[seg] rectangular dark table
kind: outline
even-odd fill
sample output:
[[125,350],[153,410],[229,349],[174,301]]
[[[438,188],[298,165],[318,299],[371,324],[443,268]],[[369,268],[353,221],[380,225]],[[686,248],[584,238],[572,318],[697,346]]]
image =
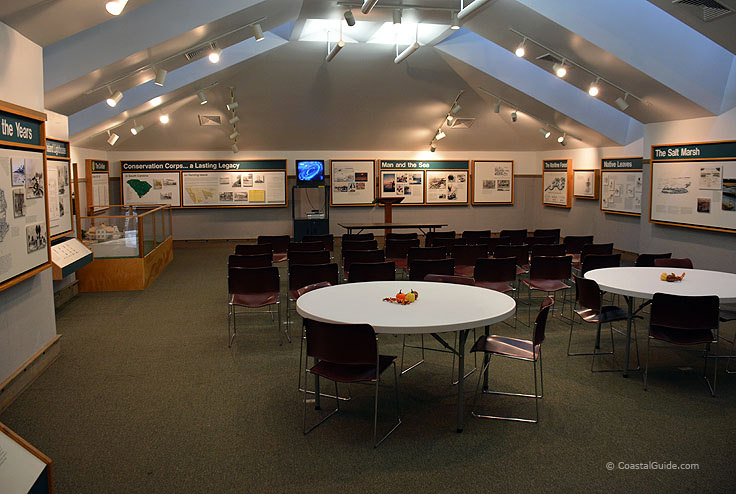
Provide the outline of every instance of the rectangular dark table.
[[357,234],[364,230],[381,229],[419,229],[424,234],[426,234],[425,229],[433,233],[437,228],[441,228],[447,226],[447,224],[420,222],[415,223],[338,223],[338,225],[346,229],[348,234],[352,234],[354,230],[358,230]]

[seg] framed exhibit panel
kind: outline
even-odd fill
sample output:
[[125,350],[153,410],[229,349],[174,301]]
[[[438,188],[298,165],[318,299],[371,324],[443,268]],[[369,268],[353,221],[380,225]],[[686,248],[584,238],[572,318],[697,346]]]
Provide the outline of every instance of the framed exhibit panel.
[[401,160],[381,160],[379,163],[379,180],[377,184],[378,194],[378,198],[395,197],[404,197],[403,201],[395,206],[424,204],[424,166],[429,167],[425,162]]
[[471,201],[473,205],[508,205],[514,203],[514,172],[513,161],[472,161],[472,188]]
[[[437,168],[431,168],[426,171],[426,203],[431,204],[454,205],[467,205],[469,201],[469,163],[466,161],[459,161],[455,162],[437,162]],[[440,169],[439,166],[447,167],[449,166],[453,168]]]
[[181,174],[177,172],[156,171],[150,172],[121,172],[121,183],[122,191],[121,195],[124,205],[140,205],[163,204],[173,207],[181,207],[181,197],[180,190]]
[[330,206],[372,206],[375,198],[375,160],[330,160]]
[[600,210],[607,213],[641,216],[641,206],[643,171],[643,157],[638,157],[626,158],[602,159],[601,164]]
[[598,200],[600,171],[595,169],[591,170],[573,170],[573,194],[574,198]]
[[736,141],[701,143],[652,146],[651,162],[650,207],[650,222],[678,226],[736,233]]
[[49,225],[49,234],[52,240],[68,235],[73,231],[72,214],[72,195],[70,145],[68,141],[53,139],[46,139],[47,169]]
[[548,206],[570,208],[571,206],[572,190],[571,183],[573,176],[571,159],[564,159],[560,160],[543,160],[543,205]]
[[85,161],[86,167],[86,188],[87,210],[88,215],[90,215],[107,210],[109,203],[109,162],[105,160],[100,160],[88,159]]
[[53,492],[52,460],[5,425],[0,422],[0,490],[5,493],[44,493]]
[[0,291],[8,288],[50,267],[50,252],[46,174],[45,114],[0,101]]
[[468,205],[469,161],[465,160],[380,160],[379,165],[380,176],[378,185],[379,198],[392,197],[404,197],[403,201],[395,206],[410,205]]

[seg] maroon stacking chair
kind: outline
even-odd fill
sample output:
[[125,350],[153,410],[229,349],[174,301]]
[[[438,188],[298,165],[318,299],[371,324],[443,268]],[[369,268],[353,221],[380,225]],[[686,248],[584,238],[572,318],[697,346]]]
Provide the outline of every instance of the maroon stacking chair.
[[[604,305],[601,291],[598,284],[593,280],[575,276],[574,278],[576,290],[576,304],[579,308],[574,309],[574,313],[584,322],[597,324],[595,344],[592,352],[571,352],[571,344],[575,320],[571,319],[567,356],[592,356],[591,363],[591,371],[594,371],[595,356],[604,355],[613,355],[615,351],[613,331],[623,335],[627,333],[614,329],[612,322],[627,321],[628,317],[626,310],[614,305]],[[611,347],[610,352],[600,352],[601,332],[602,324],[609,324]],[[639,365],[639,355],[635,321],[631,321],[634,326],[634,342],[636,347],[637,365]],[[624,369],[612,369],[617,372]]]
[[524,274],[528,271],[529,255],[529,249],[527,245],[498,245],[493,252],[493,257],[500,258],[513,257],[517,259],[517,275]]
[[[304,358],[304,345],[306,338],[305,324],[303,320],[302,327],[302,333],[301,337],[298,376],[298,391],[314,394],[314,391],[306,390],[306,386],[303,388],[301,384],[301,379],[303,371],[307,364]],[[317,289],[333,286],[330,282],[326,281],[320,282],[305,286],[296,290],[295,295],[296,301],[305,294]],[[321,396],[326,396],[331,398],[335,398],[337,396],[321,393]],[[338,399],[350,399],[348,398],[343,398],[339,397]]]
[[578,263],[580,256],[580,254],[584,245],[594,243],[594,235],[576,236],[569,235],[564,238],[563,241],[567,248],[567,253],[573,255],[573,260]]
[[[562,290],[564,297],[570,287],[563,280],[571,280],[571,256],[543,256],[532,258],[529,271],[529,278],[521,281],[527,286],[528,292],[529,313],[528,322],[530,325],[531,303],[531,297],[532,291],[543,291],[548,295]],[[565,300],[563,297],[563,307]]]
[[603,243],[599,244],[592,243],[583,245],[580,252],[579,259],[577,262],[573,262],[573,270],[580,271],[583,262],[588,255],[609,255],[613,254],[613,243]]
[[536,245],[540,245],[542,244],[547,245],[560,243],[555,241],[555,238],[551,236],[527,236],[525,243],[529,245],[530,249]]
[[241,255],[230,255],[228,259],[228,267],[243,267],[247,268],[262,267],[268,267],[272,266],[272,253],[263,253],[265,254]]
[[488,258],[487,246],[484,244],[477,244],[473,245],[454,245],[451,251],[451,256],[455,261],[455,274],[462,276],[471,276],[472,278],[474,268],[478,259]]
[[334,251],[334,238],[333,234],[318,234],[316,235],[305,235],[302,239],[303,242],[314,242],[319,241],[323,243],[324,249],[330,251],[330,252]]
[[[736,306],[721,304],[719,312],[719,322],[726,323],[736,321]],[[730,370],[730,364],[735,355],[734,352],[736,349],[736,337],[730,340],[722,336],[719,330],[719,335],[722,339],[731,344],[731,348],[727,362],[726,373],[731,374],[736,373],[736,370]]]
[[563,244],[538,244],[530,246],[530,257],[549,256],[564,256],[568,253],[566,251],[566,246]]
[[433,232],[428,232],[425,236],[425,246],[428,247],[434,246],[433,239],[446,238],[452,239],[456,238],[456,231],[435,231]]
[[[445,247],[448,251],[455,245],[463,245],[467,244],[467,239],[463,238],[434,238],[428,243],[427,247]],[[431,243],[431,245],[428,244]]]
[[430,282],[445,283],[459,284],[471,286],[475,286],[475,281],[472,277],[455,275],[428,274],[424,277],[424,281]]
[[273,254],[273,246],[270,244],[239,244],[235,246],[235,255],[244,255],[267,254]]
[[485,237],[491,237],[491,230],[464,230],[461,236],[469,242],[467,243],[478,243],[478,239]]
[[[709,356],[711,344],[717,344],[718,340],[719,316],[719,296],[686,296],[655,293],[652,298],[649,333],[647,341],[647,357],[644,375],[644,389],[647,390],[647,384],[651,342],[656,340],[680,346],[687,346],[704,345],[704,376],[713,397],[716,393],[718,361],[719,355]],[[706,377],[708,358],[713,358],[715,362],[712,382]]]
[[397,240],[402,239],[418,239],[418,235],[416,232],[406,233],[399,233],[391,232],[393,233],[388,233],[384,236],[386,240],[393,239]]
[[366,263],[360,262],[355,262],[351,264],[348,276],[347,283],[378,281],[391,281],[395,280],[395,274],[396,266],[394,261],[389,260],[382,262],[370,262]]
[[500,233],[499,237],[509,237],[511,245],[520,245],[526,243],[527,235],[527,229],[503,229]]
[[374,250],[378,249],[378,245],[377,240],[373,239],[371,240],[347,240],[342,242],[341,251],[343,252],[347,251],[364,250]]
[[[543,384],[542,351],[541,346],[545,339],[545,332],[547,319],[550,308],[554,303],[553,299],[547,295],[542,301],[539,312],[536,317],[531,340],[527,340],[502,336],[493,335],[480,337],[471,348],[471,353],[483,352],[484,362],[482,370],[479,375],[471,414],[478,418],[537,423],[539,419],[539,399],[543,397]],[[492,356],[498,356],[533,363],[534,394],[513,393],[487,390],[487,372]],[[535,419],[497,415],[490,412],[482,412],[475,408],[480,394],[487,394],[531,398],[535,398]],[[537,361],[539,365],[539,379],[537,379]],[[484,383],[483,388],[480,383]]]
[[693,264],[690,258],[661,258],[659,259],[654,259],[654,266],[659,267],[677,268],[686,269],[693,269]]
[[423,281],[426,275],[431,274],[454,275],[454,259],[417,259],[410,262],[409,267],[409,280],[418,281]]
[[367,250],[343,251],[343,275],[344,279],[348,278],[352,264],[357,262],[362,263],[385,262],[385,258],[384,251],[380,249],[374,249],[372,250]]
[[325,250],[325,246],[324,242],[320,241],[316,241],[310,242],[302,241],[304,242],[289,242],[287,249],[287,253],[295,252],[316,251]]
[[[274,266],[252,268],[228,267],[228,291],[229,295],[228,306],[228,347],[231,347],[237,332],[235,307],[242,307],[248,309],[257,309],[267,307],[271,309],[275,307],[278,318],[277,332],[281,343],[280,288],[280,281],[278,268]],[[233,329],[231,337],[230,332],[231,319]],[[286,335],[291,342],[287,327]],[[273,310],[268,310],[271,315],[273,320]]]
[[505,293],[516,290],[511,284],[516,281],[516,275],[517,259],[513,257],[505,258],[482,258],[477,260],[474,268],[473,277],[477,286]]
[[340,237],[343,242],[348,241],[355,241],[374,240],[374,233],[363,233],[359,234],[344,234]]
[[559,243],[561,230],[558,228],[554,229],[536,229],[533,233],[533,237],[553,237],[554,239],[553,243]]
[[651,254],[646,254],[639,254],[635,262],[635,267],[655,267],[654,262],[657,259],[671,258],[673,253]]
[[259,235],[257,238],[257,244],[271,244],[273,248],[273,256],[274,262],[281,262],[286,260],[288,256],[288,247],[291,240],[289,235]]
[[295,251],[289,252],[288,264],[289,268],[294,265],[302,265],[325,264],[330,263],[331,257],[328,250],[318,250],[316,251]]
[[477,239],[477,243],[481,244],[485,244],[488,248],[489,256],[494,256],[495,248],[500,245],[510,245],[510,237],[481,237]]
[[393,261],[395,264],[397,269],[405,269],[407,266],[407,258],[409,249],[413,247],[419,247],[420,243],[419,238],[411,239],[395,239],[387,238],[385,244],[385,251],[386,259]]
[[[375,393],[373,427],[373,443],[376,448],[401,424],[399,413],[398,377],[396,371],[395,356],[381,355],[378,349],[378,340],[375,332],[369,324],[344,325],[320,322],[306,318],[305,323],[306,329],[307,357],[313,357],[315,364],[310,368],[305,366],[305,384],[308,374],[314,375],[317,389],[320,376],[335,382],[335,396],[338,397],[338,383],[357,383],[364,382],[375,383]],[[377,430],[380,375],[392,365],[394,369],[396,416],[396,422],[387,433],[378,439]],[[307,394],[305,385],[304,402],[304,434],[306,435],[339,411],[339,399],[335,409],[313,426],[307,429]]]
[[288,292],[286,313],[287,315],[287,328],[290,327],[292,309],[290,305],[295,304],[298,298],[298,290],[306,286],[322,282],[328,282],[332,285],[338,285],[338,268],[337,263],[328,263],[322,264],[315,264],[307,265],[295,264],[290,267],[288,275]]

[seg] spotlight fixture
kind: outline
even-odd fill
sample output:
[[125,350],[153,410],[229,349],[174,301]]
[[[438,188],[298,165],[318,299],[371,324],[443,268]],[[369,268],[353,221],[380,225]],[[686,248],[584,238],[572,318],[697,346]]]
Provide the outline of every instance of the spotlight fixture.
[[121,91],[117,90],[113,93],[110,89],[111,94],[110,95],[106,100],[107,105],[111,107],[115,107],[122,99],[123,95]]
[[436,142],[433,140],[430,145],[430,152],[434,153],[436,150],[436,146],[437,148]]
[[557,141],[563,146],[566,146],[566,133],[562,133],[564,134],[562,136],[558,137]]
[[364,14],[368,14],[373,8],[377,2],[379,0],[364,0],[364,1],[361,7],[361,12]]
[[200,104],[203,105],[208,103],[208,101],[203,91],[201,90],[197,92],[197,94],[200,100]]
[[233,111],[239,107],[239,103],[234,101],[226,105],[227,110],[232,111]]
[[165,81],[168,71],[162,68],[157,68],[156,71],[155,75],[154,84],[158,86],[164,86]]
[[126,5],[128,0],[112,0],[107,2],[105,6],[107,11],[112,15],[117,16],[121,14],[124,9]]
[[435,140],[438,141],[446,137],[446,134],[441,130],[443,129],[438,129],[436,134],[435,136]]
[[598,96],[599,92],[599,87],[600,77],[597,77],[594,83],[591,84],[588,90],[589,95],[593,97],[594,97]]
[[233,125],[237,124],[240,120],[240,119],[237,115],[235,116],[229,120],[229,122],[232,126]]
[[448,125],[450,125],[454,119],[455,117],[451,114],[447,114],[446,118],[447,120]]
[[170,120],[168,114],[161,114],[159,118],[159,121],[163,124],[168,124]]
[[457,115],[462,108],[459,104],[460,103],[454,103],[454,104],[449,112],[453,115]]
[[108,136],[107,142],[113,147],[118,140],[119,138],[119,135],[113,132],[108,131]]
[[262,29],[260,23],[257,23],[252,26],[253,35],[256,41],[260,41],[264,39],[264,34]]
[[215,64],[219,62],[222,51],[221,49],[217,47],[213,44],[211,44],[211,49],[208,58],[211,63]]
[[469,16],[474,13],[481,7],[486,4],[490,0],[475,0],[463,8],[458,14],[458,20],[462,21]]
[[336,43],[328,53],[325,59],[328,62],[330,62],[344,46],[345,44],[343,40],[341,39]]
[[232,140],[236,140],[240,135],[239,131],[235,130],[234,131],[229,137]]
[[144,126],[142,125],[138,125],[136,121],[134,119],[133,126],[130,130],[131,134],[135,136],[139,134],[144,128]]
[[494,105],[493,109],[494,113],[499,113],[500,111],[501,102],[499,101],[497,101]]
[[233,153],[233,154],[237,154],[239,151],[239,149],[236,143],[234,144],[233,144],[231,148]]
[[344,16],[346,23],[347,21],[348,26],[354,26],[356,22],[353,14],[351,10],[347,10],[344,12]]
[[548,139],[550,137],[551,133],[551,131],[547,129],[543,128],[540,128],[539,130],[542,135],[543,135],[545,139]]
[[516,56],[521,58],[525,56],[526,53],[525,50],[526,37],[525,37],[516,49],[515,52]]
[[621,111],[625,111],[629,106],[629,104],[626,100],[629,94],[628,92],[624,94],[623,99],[622,97],[618,97],[615,101],[616,104]]
[[513,122],[516,122],[518,117],[517,111],[515,109],[511,114],[511,118]]
[[451,15],[450,28],[453,30],[459,30],[460,28],[460,23],[458,19],[458,15],[457,12],[453,11],[452,10]]
[[420,46],[416,41],[410,45],[399,54],[395,58],[394,63],[399,64],[407,58],[413,53],[418,50]]
[[565,59],[563,59],[561,63],[556,63],[553,65],[553,69],[555,73],[556,76],[560,78],[564,78],[567,74],[567,70],[565,66]]

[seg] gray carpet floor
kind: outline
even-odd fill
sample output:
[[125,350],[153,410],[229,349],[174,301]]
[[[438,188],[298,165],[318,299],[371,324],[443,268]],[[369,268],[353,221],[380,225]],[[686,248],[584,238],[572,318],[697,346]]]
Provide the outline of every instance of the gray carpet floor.
[[[305,437],[302,432],[303,397],[297,390],[299,340],[281,345],[268,316],[241,318],[241,329],[231,350],[226,345],[226,259],[233,245],[176,248],[174,261],[146,292],[81,294],[57,312],[57,332],[63,335],[60,358],[0,416],[2,421],[53,459],[56,493],[242,492],[484,492],[489,491],[736,492],[736,375],[726,375],[722,361],[717,398],[711,398],[701,376],[702,358],[679,350],[659,350],[652,358],[649,392],[643,391],[639,372],[624,380],[619,373],[590,373],[590,357],[566,357],[569,324],[554,316],[549,325],[544,350],[545,397],[541,400],[539,425],[475,419],[467,413],[464,433],[455,433],[456,394],[450,383],[451,355],[428,352],[427,362],[400,378],[402,426],[376,450],[371,445],[373,388],[352,385],[353,400],[343,405],[342,412]],[[531,364],[498,360],[491,368],[491,387],[533,390]],[[533,414],[533,400],[485,397],[483,403],[500,413]],[[581,351],[592,348],[593,326],[579,327],[575,341]],[[380,337],[382,353],[401,352],[401,338]],[[493,332],[529,338],[529,330],[498,324]],[[390,386],[380,409],[387,425],[392,409]],[[466,403],[471,405],[478,373],[468,377]],[[697,464],[696,470],[664,469],[671,464]],[[645,329],[640,325],[639,340],[643,358]],[[617,336],[619,355],[625,342]],[[658,469],[641,469],[653,461]],[[722,328],[731,337],[734,326]],[[601,360],[604,367],[617,363]]]

